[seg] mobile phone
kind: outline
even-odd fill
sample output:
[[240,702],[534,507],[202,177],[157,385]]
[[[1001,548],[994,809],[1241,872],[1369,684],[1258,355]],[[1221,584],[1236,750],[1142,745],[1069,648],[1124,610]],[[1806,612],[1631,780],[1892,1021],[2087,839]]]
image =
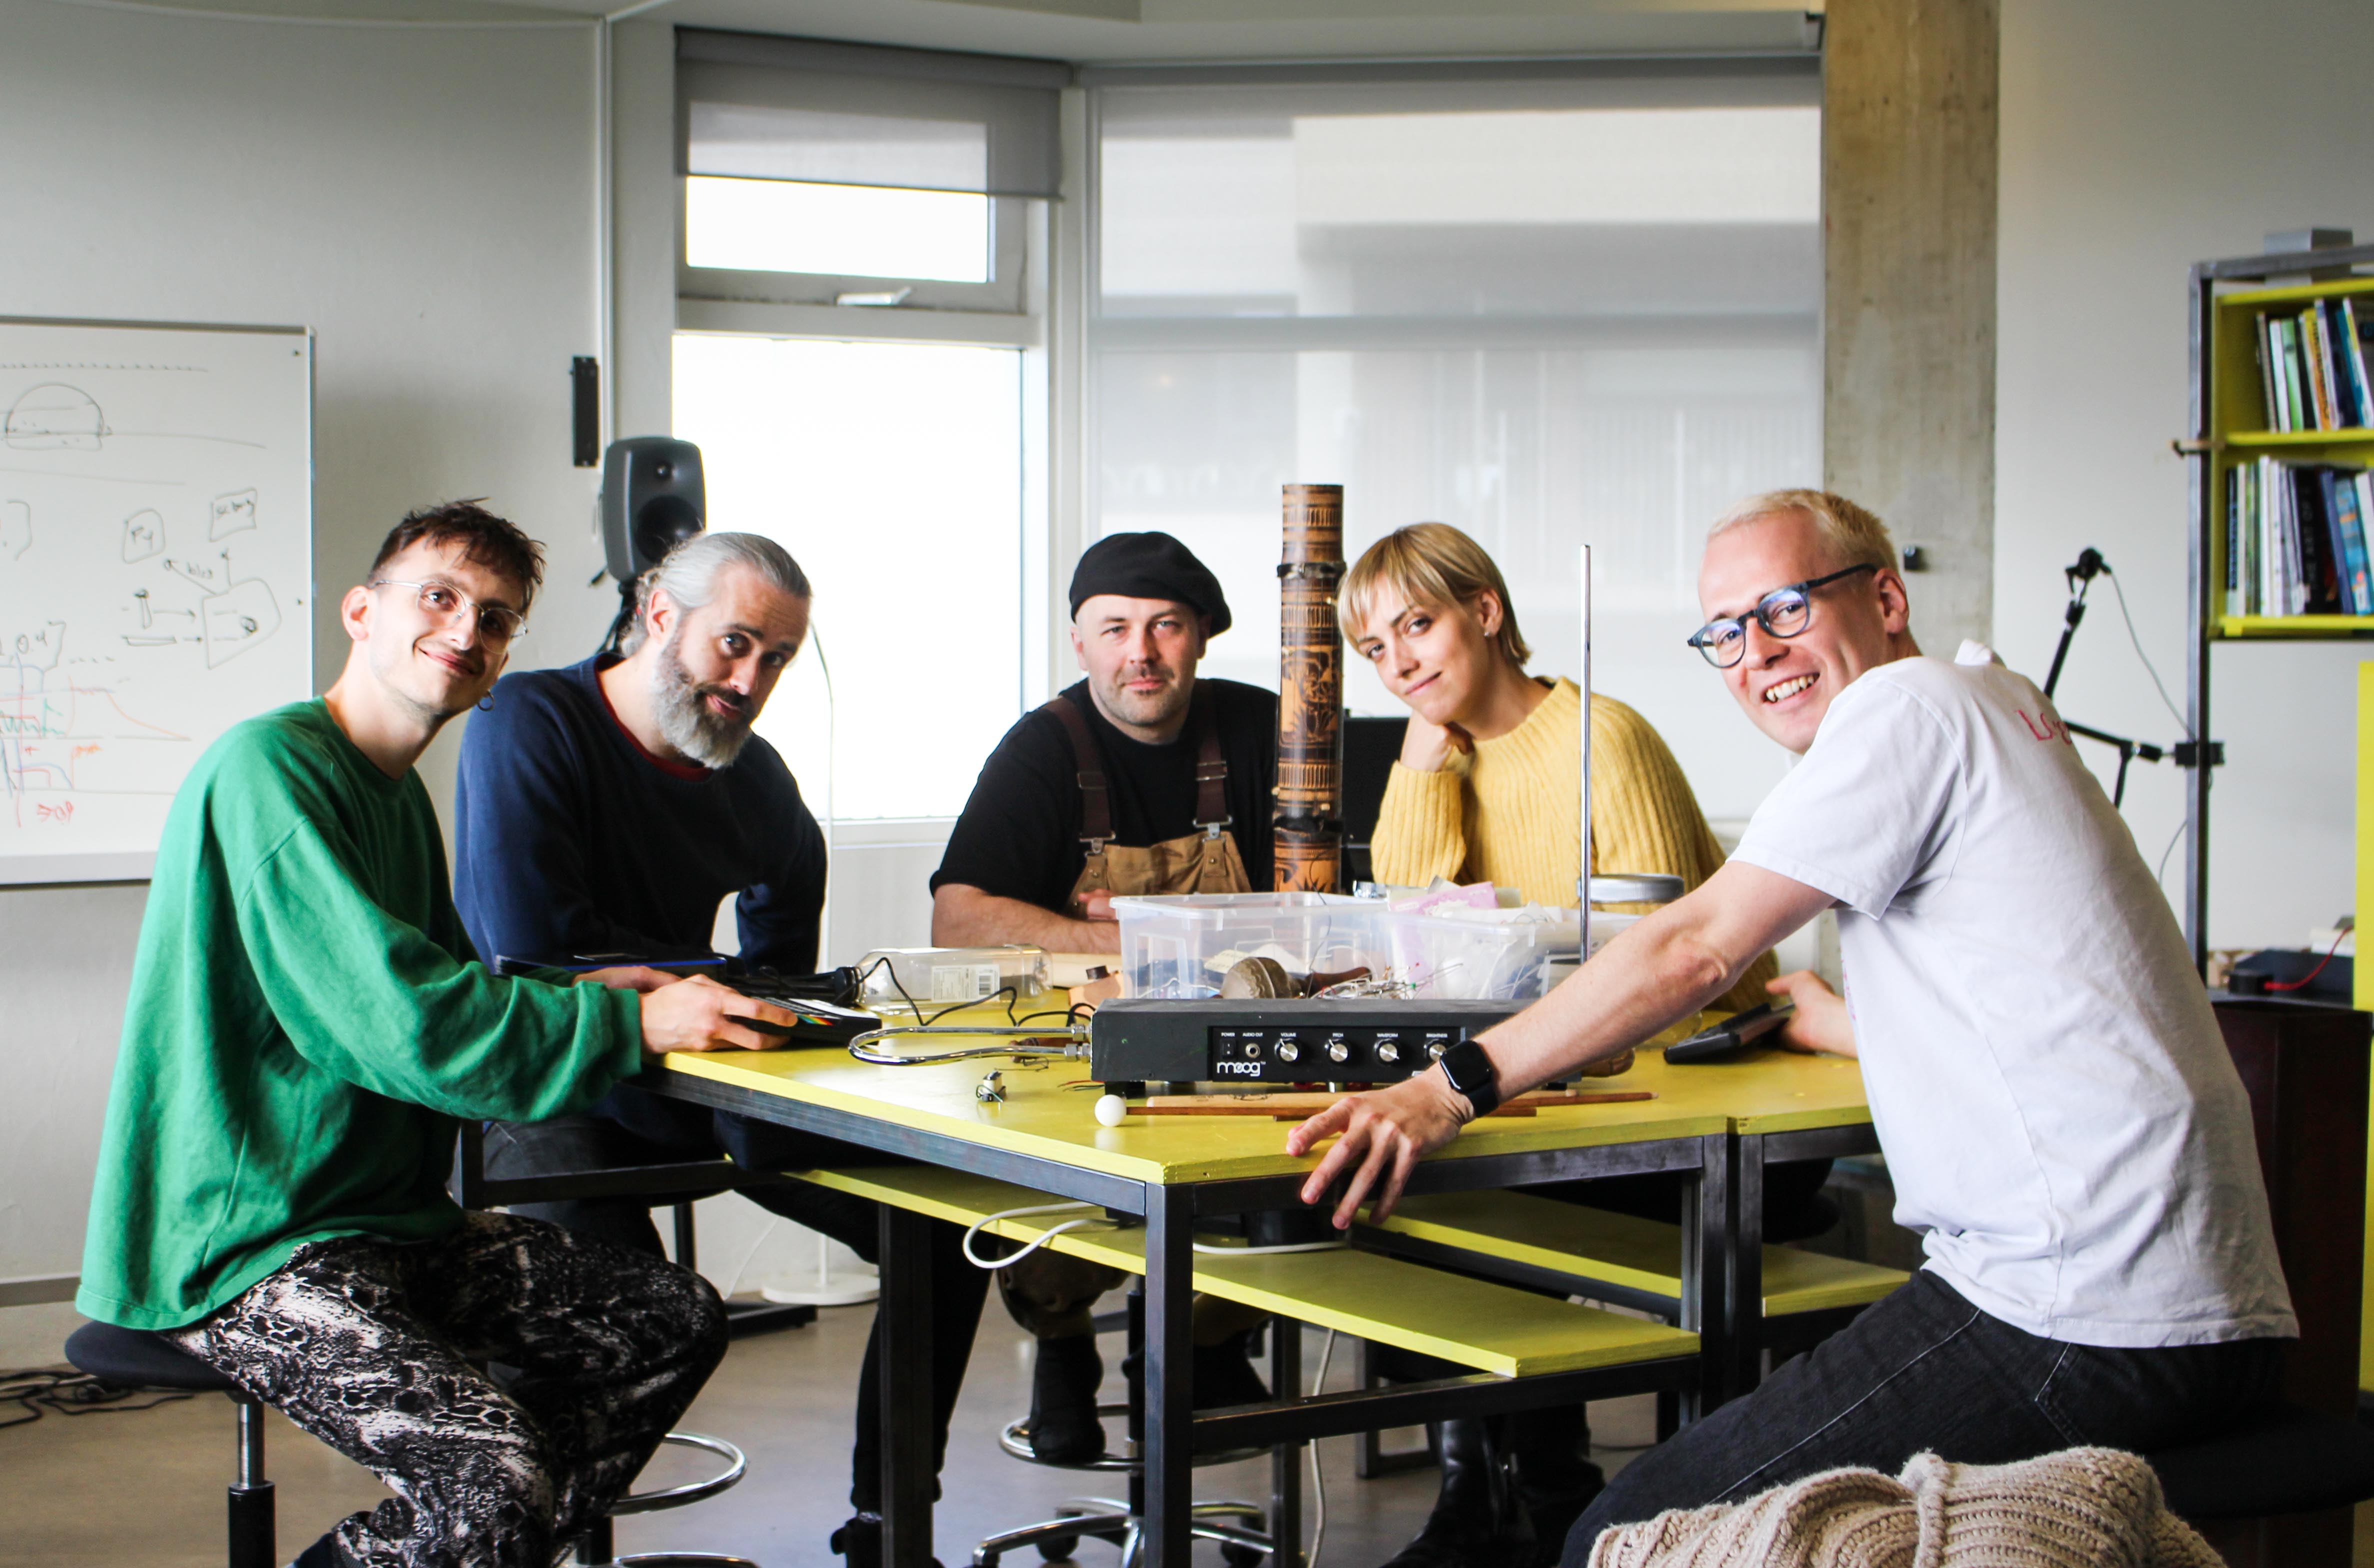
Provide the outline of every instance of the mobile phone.
[[1722,1023],[1666,1048],[1665,1060],[1670,1063],[1685,1065],[1727,1060],[1784,1026],[1794,1011],[1794,1002],[1782,997],[1739,1012]]

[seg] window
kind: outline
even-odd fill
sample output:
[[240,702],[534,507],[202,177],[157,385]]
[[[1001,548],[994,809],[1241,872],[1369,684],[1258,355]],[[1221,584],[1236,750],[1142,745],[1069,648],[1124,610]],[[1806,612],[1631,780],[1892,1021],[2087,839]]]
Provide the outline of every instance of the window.
[[[1680,755],[1711,816],[1745,815],[1780,771],[1761,751],[1743,766],[1730,700],[1681,641],[1698,624],[1694,571],[1707,522],[1742,493],[1819,479],[1820,292],[1817,80],[1809,68],[1762,63],[1728,76],[1381,86],[1101,87],[1096,92],[1097,188],[1092,534],[1159,527],[1183,537],[1221,576],[1238,620],[1207,658],[1208,673],[1275,685],[1279,486],[1289,481],[1344,483],[1347,559],[1395,525],[1430,518],[1460,525],[1492,552],[1510,582],[1537,674],[1572,673],[1577,662],[1577,545],[1596,547],[1594,671],[1600,690],[1641,707]],[[1372,674],[1354,672],[1346,687],[1354,712],[1402,713]]]
[[683,29],[678,31],[679,171],[685,176],[679,294],[691,299],[803,304],[864,303],[1016,313],[1024,310],[1028,200],[1056,193],[1055,89],[1070,80],[1061,65]]
[[982,761],[1020,712],[1026,640],[1021,607],[1023,355],[1016,349],[916,344],[833,342],[678,333],[674,344],[675,433],[702,447],[711,527],[763,533],[789,548],[815,585],[811,643],[779,687],[758,725],[800,778],[814,811],[843,819],[955,816]]
[[991,200],[964,193],[899,190],[774,181],[693,176],[686,181],[686,254],[689,267],[980,284],[991,281]]

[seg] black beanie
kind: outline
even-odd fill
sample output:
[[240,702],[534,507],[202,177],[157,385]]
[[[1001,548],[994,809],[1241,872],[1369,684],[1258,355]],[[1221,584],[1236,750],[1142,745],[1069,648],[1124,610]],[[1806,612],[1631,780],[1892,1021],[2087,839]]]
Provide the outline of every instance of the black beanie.
[[1075,619],[1085,599],[1100,595],[1183,602],[1209,619],[1212,636],[1228,630],[1232,619],[1216,578],[1181,542],[1167,533],[1151,531],[1109,535],[1087,548],[1080,557],[1069,590],[1070,609]]

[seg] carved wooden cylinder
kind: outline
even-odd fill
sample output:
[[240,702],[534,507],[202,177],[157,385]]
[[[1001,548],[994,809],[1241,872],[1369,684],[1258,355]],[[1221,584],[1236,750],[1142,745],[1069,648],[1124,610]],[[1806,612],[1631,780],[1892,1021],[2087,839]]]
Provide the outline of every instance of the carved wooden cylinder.
[[1337,891],[1340,877],[1342,789],[1342,645],[1336,624],[1337,594],[1344,569],[1342,536],[1342,487],[1334,485],[1284,486],[1280,681],[1278,761],[1275,826],[1275,887],[1279,890]]

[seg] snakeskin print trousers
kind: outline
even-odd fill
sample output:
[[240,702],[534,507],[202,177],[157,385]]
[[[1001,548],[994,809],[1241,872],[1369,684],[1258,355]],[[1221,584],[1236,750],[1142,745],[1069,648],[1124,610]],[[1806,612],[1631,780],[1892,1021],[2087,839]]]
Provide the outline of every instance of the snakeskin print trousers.
[[[421,1244],[348,1236],[300,1246],[286,1266],[205,1320],[165,1336],[381,1479],[397,1495],[343,1521],[332,1534],[341,1553],[359,1568],[551,1568],[558,1555],[625,1491],[723,1354],[723,1310],[710,1285],[690,1271],[521,1217],[472,1211],[454,1235]],[[517,1370],[506,1389],[485,1373],[487,1362]]]

